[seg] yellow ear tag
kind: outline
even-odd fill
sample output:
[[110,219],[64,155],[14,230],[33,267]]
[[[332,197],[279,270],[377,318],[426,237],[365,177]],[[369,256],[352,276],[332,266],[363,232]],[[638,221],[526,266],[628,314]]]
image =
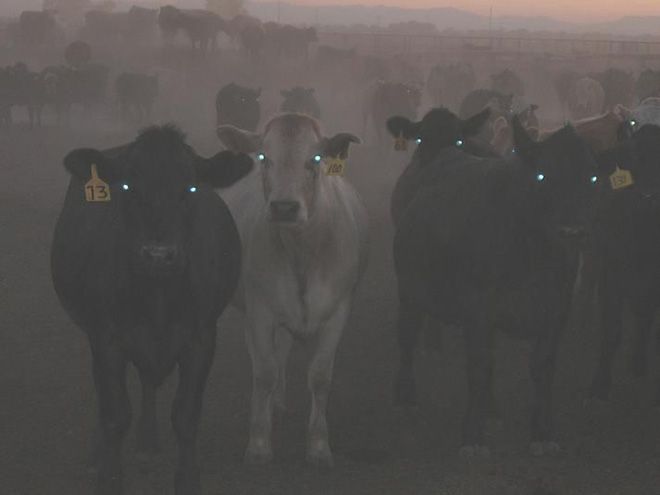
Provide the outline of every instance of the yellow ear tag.
[[612,190],[616,190],[632,186],[634,182],[631,172],[629,170],[621,169],[617,165],[615,172],[611,174],[609,178]]
[[328,176],[343,176],[345,171],[346,163],[346,159],[339,156],[334,157],[326,157],[324,160],[326,166],[325,169],[325,174]]
[[99,178],[96,164],[91,164],[91,178],[85,185],[85,200],[88,202],[109,202],[111,199],[110,186],[105,182]]
[[402,134],[399,134],[399,136],[395,138],[394,149],[396,151],[406,151],[408,148],[408,143],[406,139],[404,138]]

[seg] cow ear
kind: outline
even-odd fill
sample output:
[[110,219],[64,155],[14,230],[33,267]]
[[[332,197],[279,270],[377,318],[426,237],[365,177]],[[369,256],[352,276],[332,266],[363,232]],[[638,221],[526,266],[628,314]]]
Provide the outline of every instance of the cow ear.
[[351,143],[361,144],[361,140],[356,136],[350,133],[339,133],[330,138],[324,138],[322,144],[324,156],[339,157],[344,158],[348,156],[348,150]]
[[206,159],[200,157],[195,163],[196,174],[199,182],[208,184],[214,188],[224,188],[229,187],[248,174],[252,169],[254,165],[253,160],[247,155],[243,153],[236,153],[232,151],[222,151],[210,158]]
[[413,122],[405,117],[399,116],[389,117],[386,123],[386,126],[391,135],[396,138],[403,136],[404,138],[409,140],[417,138],[419,133],[418,130],[421,124]]
[[523,154],[532,150],[535,145],[535,143],[522,125],[517,115],[513,115],[512,122],[514,144],[517,151]]
[[81,180],[85,181],[91,179],[92,175],[92,165],[96,166],[98,177],[105,182],[112,183],[119,181],[121,174],[119,167],[115,166],[102,152],[95,149],[85,148],[81,148],[70,152],[64,159],[64,166],[71,174]]
[[259,150],[262,145],[262,139],[260,134],[240,129],[231,125],[221,125],[216,128],[217,135],[221,142],[231,151],[243,153],[253,153]]
[[482,127],[486,123],[490,116],[491,112],[490,108],[486,108],[474,116],[467,119],[462,122],[462,134],[467,137],[476,135],[480,132]]

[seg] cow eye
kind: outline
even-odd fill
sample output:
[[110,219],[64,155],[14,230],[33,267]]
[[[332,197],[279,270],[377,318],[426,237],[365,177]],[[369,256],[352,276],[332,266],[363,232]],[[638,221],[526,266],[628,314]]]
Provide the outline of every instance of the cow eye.
[[127,191],[131,190],[130,189],[130,186],[126,183],[122,184],[122,190]]
[[259,153],[257,156],[258,160],[263,163],[266,161],[266,155],[263,153]]
[[462,147],[464,143],[463,140],[459,139],[455,143],[457,147]]
[[545,179],[545,175],[542,173],[538,173],[536,176],[537,183],[538,182],[543,182]]
[[190,193],[194,193],[197,192],[197,187],[193,185],[189,187],[188,190]]
[[322,156],[319,154],[315,154],[313,158],[313,161],[318,164],[319,163],[322,161]]
[[633,127],[637,125],[637,122],[635,120],[631,120],[630,123],[631,127],[632,125]]
[[421,138],[417,138],[416,141],[416,142],[418,145],[422,143],[422,139]]
[[596,184],[598,180],[598,177],[594,175],[590,178],[590,182],[593,184]]

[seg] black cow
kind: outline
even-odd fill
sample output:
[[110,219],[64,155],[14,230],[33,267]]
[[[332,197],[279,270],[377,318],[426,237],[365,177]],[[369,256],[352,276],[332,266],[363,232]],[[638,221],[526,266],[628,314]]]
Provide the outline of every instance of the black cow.
[[[121,444],[131,422],[131,411],[126,384],[127,363],[133,363],[139,372],[143,391],[142,411],[138,425],[138,448],[148,454],[158,448],[155,402],[156,389],[178,364],[179,383],[172,411],[172,421],[179,447],[179,462],[176,477],[176,495],[199,495],[201,491],[195,447],[205,384],[213,358],[216,339],[216,322],[231,298],[238,283],[241,254],[239,234],[228,209],[212,188],[229,186],[249,172],[253,164],[248,157],[224,151],[207,160],[198,156],[175,127],[165,126],[146,129],[130,144],[109,150],[79,149],[68,154],[63,163],[72,178],[56,228],[51,253],[53,283],[60,301],[72,320],[87,334],[92,354],[92,370],[97,393],[101,442],[99,448],[98,494],[122,495]],[[88,182],[94,172],[104,184]],[[86,199],[107,200],[89,203]]]
[[628,108],[632,107],[635,101],[635,95],[636,87],[634,78],[631,72],[627,72],[620,69],[608,69],[602,72],[588,75],[599,82],[602,86],[605,92],[605,98],[603,106],[603,112],[611,111],[619,104]]
[[432,68],[427,79],[427,92],[434,106],[438,106],[442,105],[448,107],[453,108],[459,105],[468,93],[473,90],[476,82],[476,76],[473,68],[470,64],[462,63],[456,64],[444,65],[437,65]]
[[[647,374],[648,337],[653,328],[654,316],[660,305],[660,183],[660,126],[646,125],[632,135],[631,139],[598,157],[601,173],[605,179],[600,186],[598,206],[595,217],[592,248],[598,273],[598,288],[602,333],[602,344],[599,362],[592,386],[592,395],[603,400],[608,398],[612,382],[612,362],[621,341],[624,308],[628,307],[632,316],[631,323],[636,333],[633,346],[631,369],[636,376],[643,376]],[[619,166],[631,174],[632,184],[617,188],[607,178],[616,172]],[[660,382],[657,389],[656,401],[660,406]],[[660,353],[660,333],[656,350]]]
[[660,97],[660,71],[645,69],[640,75],[637,81],[636,86],[637,97],[640,102],[650,97]]
[[370,118],[376,134],[378,143],[382,145],[382,136],[386,119],[391,115],[399,115],[411,119],[415,119],[421,102],[421,91],[418,86],[412,84],[381,81],[377,81],[368,88],[363,103],[363,135],[367,136],[367,130]]
[[241,86],[234,83],[230,83],[219,90],[216,97],[217,126],[221,125],[230,124],[243,129],[251,131],[255,131],[259,123],[261,112],[259,100],[261,93],[261,88],[253,89]]
[[144,74],[132,73],[123,73],[116,78],[115,87],[121,109],[122,119],[125,121],[129,121],[132,113],[134,120],[140,123],[151,118],[154,102],[158,95],[158,77]]
[[503,94],[511,94],[515,96],[521,97],[525,95],[525,90],[524,83],[520,77],[513,71],[509,69],[505,69],[498,73],[491,75],[491,89]]
[[262,23],[259,19],[249,15],[239,14],[232,19],[228,24],[228,28],[234,41],[242,48],[251,59],[255,60],[260,57],[264,48],[265,40],[265,31]]
[[184,31],[187,36],[190,40],[193,50],[199,49],[203,53],[207,51],[210,44],[213,49],[217,49],[217,38],[220,32],[228,32],[230,31],[225,21],[218,15],[206,10],[192,9],[184,10],[168,5],[161,8],[159,13],[158,22],[163,34],[167,37],[172,37],[180,30]]
[[277,57],[298,58],[302,58],[307,60],[309,53],[309,45],[318,41],[318,35],[315,28],[299,28],[295,26],[273,22],[266,22],[263,26],[265,33],[265,41],[266,47],[270,48]]
[[20,15],[16,34],[18,42],[28,45],[41,45],[54,42],[58,39],[60,33],[55,18],[54,13],[50,11],[23,11]]
[[116,41],[136,43],[147,39],[155,32],[158,14],[158,10],[145,8],[137,6],[133,6],[128,12],[111,12],[95,10],[90,11],[85,14],[85,26],[84,31],[86,36],[107,41]]
[[404,406],[416,403],[413,357],[418,334],[426,316],[462,326],[465,337],[469,391],[468,409],[464,419],[462,456],[488,454],[483,431],[485,416],[495,408],[492,395],[493,349],[495,330],[500,329],[517,336],[536,338],[530,361],[530,370],[535,389],[532,405],[531,451],[539,455],[556,450],[551,422],[552,388],[558,341],[567,321],[578,262],[577,249],[567,241],[581,233],[590,201],[595,189],[596,166],[588,148],[568,126],[542,142],[533,142],[516,118],[513,122],[517,154],[513,161],[479,158],[461,151],[459,143],[473,130],[474,121],[461,121],[447,111],[443,133],[430,136],[445,146],[424,167],[442,167],[434,182],[420,189],[400,216],[394,239],[394,258],[398,282],[400,309],[398,327],[401,362],[396,387],[396,401]]
[[315,96],[315,92],[314,88],[306,88],[297,86],[289,90],[285,90],[281,91],[281,95],[284,99],[279,109],[283,112],[289,112],[305,114],[313,117],[317,119],[321,119],[321,111],[320,106]]
[[19,62],[11,66],[5,67],[0,74],[0,117],[8,127],[12,125],[12,107],[23,107],[27,110],[30,128],[41,125],[41,116],[43,107],[46,102],[46,97],[44,81],[39,74],[30,70],[26,64]]

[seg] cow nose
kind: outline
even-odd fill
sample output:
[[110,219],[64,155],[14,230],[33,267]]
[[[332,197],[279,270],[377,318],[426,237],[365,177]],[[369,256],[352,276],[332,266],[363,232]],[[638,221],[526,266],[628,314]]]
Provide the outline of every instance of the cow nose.
[[176,262],[178,255],[178,248],[174,245],[152,244],[144,244],[140,249],[140,255],[144,261],[146,261],[154,265],[165,267],[171,266]]
[[270,205],[271,213],[271,219],[276,222],[291,222],[296,220],[301,205],[298,201],[288,200],[281,200],[279,201],[271,201]]

